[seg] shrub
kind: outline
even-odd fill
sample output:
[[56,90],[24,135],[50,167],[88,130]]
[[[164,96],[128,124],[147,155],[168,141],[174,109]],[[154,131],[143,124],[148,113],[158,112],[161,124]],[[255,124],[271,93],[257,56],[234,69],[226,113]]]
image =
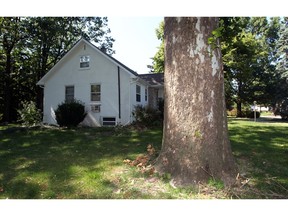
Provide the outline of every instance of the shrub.
[[[254,118],[254,111],[248,111],[250,112],[246,112],[246,114],[245,114],[247,118]],[[259,118],[260,116],[260,112],[256,111],[256,118]]]
[[277,104],[276,110],[274,112],[275,115],[280,115],[283,120],[288,120],[288,98],[285,99],[280,102],[282,103]]
[[[254,111],[248,110],[244,110],[246,111],[242,111],[240,116],[237,117],[250,118],[254,118]],[[259,118],[260,116],[260,112],[256,111],[256,118]]]
[[69,127],[76,127],[79,123],[83,121],[86,115],[85,108],[84,104],[81,101],[77,100],[73,100],[71,101],[65,101],[58,105],[57,109],[55,110],[56,120],[60,127],[66,126]]
[[26,126],[33,126],[40,123],[41,121],[41,112],[38,108],[37,110],[36,104],[32,101],[25,101],[21,103],[22,109],[17,110],[18,113],[20,117],[19,116],[19,121],[23,123]]
[[227,116],[231,116],[236,117],[237,115],[237,109],[233,108],[232,110],[227,110]]
[[132,113],[135,119],[135,123],[144,126],[152,126],[161,123],[161,113],[159,110],[155,109],[145,106],[145,107],[141,105],[138,105],[134,107],[134,109]]

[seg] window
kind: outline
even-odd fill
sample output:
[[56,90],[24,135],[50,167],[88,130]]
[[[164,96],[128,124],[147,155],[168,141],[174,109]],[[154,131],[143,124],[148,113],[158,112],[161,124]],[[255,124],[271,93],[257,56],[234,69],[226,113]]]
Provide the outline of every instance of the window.
[[66,86],[65,89],[65,101],[71,102],[70,101],[74,100],[74,86]]
[[103,117],[102,120],[102,125],[105,126],[115,126],[116,124],[116,118],[114,117]]
[[91,87],[91,101],[95,101],[100,102],[101,100],[101,85],[99,84],[92,84]]
[[141,102],[141,87],[138,85],[136,85],[136,102]]
[[87,55],[85,56],[81,56],[80,59],[80,68],[89,68],[90,58],[91,57]]
[[148,99],[148,91],[146,87],[145,89],[145,101],[149,100]]
[[91,105],[91,111],[95,113],[100,113],[101,109],[101,105],[99,104],[97,105]]

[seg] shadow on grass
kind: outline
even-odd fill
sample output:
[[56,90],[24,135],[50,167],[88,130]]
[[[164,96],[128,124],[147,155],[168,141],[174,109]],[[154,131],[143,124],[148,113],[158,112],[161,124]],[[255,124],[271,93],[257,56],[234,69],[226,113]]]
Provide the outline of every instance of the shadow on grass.
[[[157,145],[161,145],[162,132],[148,131],[141,133],[125,130],[117,130],[110,128],[103,128],[95,129],[91,128],[69,129],[62,130],[57,129],[37,128],[39,129],[17,130],[8,133],[1,131],[0,146],[0,198],[28,199],[49,198],[110,198],[109,195],[115,189],[115,185],[105,179],[105,174],[109,172],[111,167],[118,166],[122,164],[123,159],[145,152],[146,144],[153,142]],[[153,137],[150,133],[154,133]]]
[[[264,122],[252,122],[240,120],[234,120],[229,123],[229,131],[233,154],[235,155],[238,162],[245,160],[244,171],[248,172],[249,178],[253,178],[256,186],[259,190],[274,193],[274,195],[280,194],[286,196],[288,199],[288,144],[287,140],[288,136],[288,127],[279,126],[276,124]],[[268,198],[264,194],[262,198]]]

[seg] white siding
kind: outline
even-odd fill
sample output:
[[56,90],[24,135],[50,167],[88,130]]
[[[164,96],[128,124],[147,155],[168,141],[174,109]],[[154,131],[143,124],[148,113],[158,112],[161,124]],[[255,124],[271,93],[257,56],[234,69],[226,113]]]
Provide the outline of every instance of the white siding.
[[[131,82],[130,88],[130,92],[131,110],[131,121],[135,120],[134,119],[132,115],[132,111],[133,111],[135,106],[139,105],[146,106],[148,105],[148,101],[149,100],[145,101],[145,88],[149,88],[148,87],[147,85],[143,83],[138,81],[138,79],[133,79]],[[141,101],[139,102],[136,101],[136,85],[139,85],[141,88]]]
[[[101,126],[101,117],[116,117],[116,122],[122,124],[126,124],[130,123],[131,113],[131,107],[129,99],[130,80],[133,75],[125,71],[121,67],[120,72],[121,107],[121,119],[119,119],[118,83],[118,69],[117,65],[90,46],[83,42],[57,66],[57,71],[48,77],[45,83],[44,96],[44,115],[43,122],[51,124],[57,124],[53,113],[59,104],[65,100],[65,85],[74,85],[75,98],[85,103],[87,114],[83,124],[91,126]],[[91,102],[90,97],[90,88],[91,84],[101,84],[101,112],[97,113],[91,112],[91,104],[100,104],[97,102]],[[90,65],[89,69],[80,69],[80,55],[90,55]],[[143,93],[143,102],[144,100],[144,91]]]

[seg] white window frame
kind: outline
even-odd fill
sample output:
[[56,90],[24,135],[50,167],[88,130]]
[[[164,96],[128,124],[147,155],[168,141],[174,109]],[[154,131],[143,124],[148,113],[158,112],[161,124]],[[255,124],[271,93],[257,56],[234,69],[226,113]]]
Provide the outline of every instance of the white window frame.
[[[75,96],[75,86],[73,85],[66,85],[65,88],[65,101],[70,101],[74,100]],[[71,94],[67,94],[68,87],[69,88],[73,88],[73,94],[69,93]],[[74,97],[71,97],[72,96]]]
[[80,60],[79,65],[80,69],[89,69],[90,67],[90,55],[82,55],[81,57],[80,55]]
[[136,84],[136,102],[141,102],[141,86]]
[[100,113],[101,111],[101,104],[92,104],[90,105],[91,107],[91,112],[96,113]]
[[[101,102],[101,84],[97,83],[92,83],[94,84],[90,84],[90,101],[93,102]],[[100,91],[92,91],[92,86],[100,86]],[[91,100],[93,99],[92,94],[96,94],[96,98],[98,93],[99,96],[99,100]]]
[[[117,120],[116,117],[113,116],[113,117],[109,116],[111,117],[107,116],[104,116],[101,118],[102,122],[102,126],[116,126],[116,120]],[[107,119],[113,119],[114,117],[115,120],[115,121],[111,121]],[[111,124],[108,123],[113,123]],[[104,120],[105,119],[107,120]]]

